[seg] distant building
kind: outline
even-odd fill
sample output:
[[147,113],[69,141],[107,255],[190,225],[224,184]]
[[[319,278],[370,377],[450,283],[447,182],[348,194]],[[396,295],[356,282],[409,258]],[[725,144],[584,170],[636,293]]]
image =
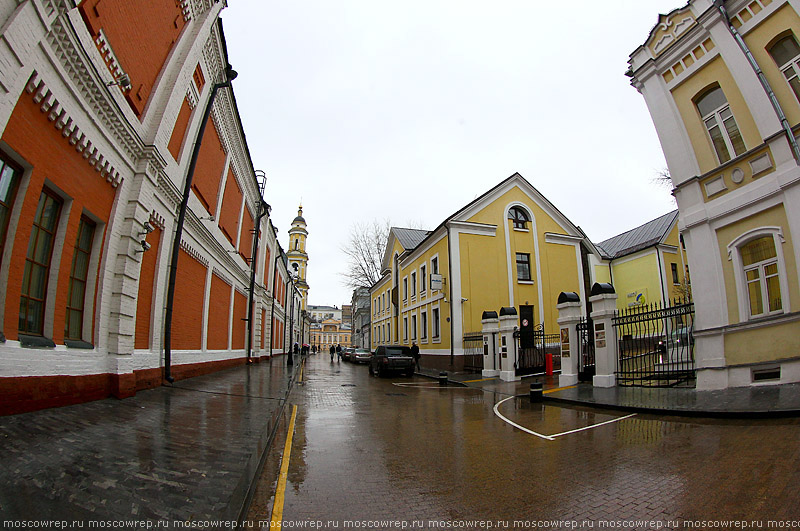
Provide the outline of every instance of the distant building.
[[685,250],[677,227],[678,211],[676,210],[638,227],[596,244],[603,258],[600,264],[595,266],[595,279],[600,282],[607,282],[613,284],[618,296],[617,305],[620,309],[655,303],[662,305],[670,301],[681,300],[690,298],[688,264]]
[[333,319],[325,319],[321,321],[314,321],[311,323],[310,338],[310,344],[325,352],[332,346],[341,345],[342,348],[351,346],[351,331],[350,327],[342,324],[341,321]]
[[687,247],[696,311],[694,335],[698,390],[800,381],[800,157],[796,137],[800,124],[800,20],[797,3],[791,0],[690,0],[686,5],[661,16],[644,43],[630,55],[628,74],[634,87],[643,95],[663,148],[679,209],[679,227]]
[[341,309],[335,306],[308,305],[307,310],[312,320],[320,322],[327,319],[332,319],[338,321],[343,321],[343,313]]
[[371,306],[369,292],[368,288],[357,288],[354,292],[351,300],[352,330],[352,344],[358,347],[371,348],[370,335],[371,323],[370,312]]

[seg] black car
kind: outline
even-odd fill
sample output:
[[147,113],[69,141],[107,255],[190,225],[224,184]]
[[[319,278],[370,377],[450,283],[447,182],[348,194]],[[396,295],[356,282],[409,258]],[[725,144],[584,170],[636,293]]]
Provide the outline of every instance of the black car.
[[378,376],[383,376],[389,372],[394,371],[402,372],[407,376],[413,376],[415,367],[415,362],[412,356],[410,348],[405,346],[379,346],[376,349],[369,362],[369,372]]

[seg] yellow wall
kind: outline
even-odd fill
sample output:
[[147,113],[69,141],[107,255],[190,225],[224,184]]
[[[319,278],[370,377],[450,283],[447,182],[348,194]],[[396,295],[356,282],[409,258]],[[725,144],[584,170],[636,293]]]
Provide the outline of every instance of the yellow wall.
[[[738,298],[732,260],[728,260],[727,247],[732,241],[747,231],[761,227],[772,226],[789,227],[783,204],[764,211],[736,223],[722,228],[717,231],[717,235],[721,262],[725,284],[729,322],[737,323],[743,320],[739,313]],[[796,281],[797,277],[797,265],[795,259],[791,235],[788,231],[784,230],[785,243],[781,244],[787,276],[789,280],[790,301],[782,301],[785,309],[792,311],[800,311],[800,289]]]
[[[662,301],[661,287],[659,280],[659,267],[657,255],[655,249],[649,249],[611,263],[615,290],[618,296],[617,307],[621,309],[635,306],[637,301],[649,304]],[[644,298],[636,299],[639,294]]]
[[756,329],[727,332],[724,337],[725,358],[728,364],[736,365],[778,360],[796,357],[800,349],[800,323],[792,322]]
[[[579,265],[575,246],[546,243],[545,233],[566,234],[566,230],[542,208],[517,186],[503,194],[469,218],[470,222],[497,225],[496,236],[460,235],[460,247],[462,271],[462,295],[469,300],[462,305],[464,313],[463,327],[465,331],[480,331],[482,311],[497,310],[508,305],[509,260],[515,307],[527,304],[534,306],[534,319],[537,324],[544,322],[548,333],[557,331],[557,299],[560,292],[580,292]],[[508,205],[515,202],[522,203],[533,216],[534,220],[528,224],[528,231],[514,230],[512,221],[507,218]],[[529,253],[532,284],[519,283],[516,278],[516,253]],[[510,253],[506,250],[505,230],[509,231]],[[544,309],[539,305],[539,284],[541,284]],[[537,275],[537,260],[541,271],[541,279]],[[537,244],[540,256],[535,253]]]
[[751,114],[745,102],[726,65],[721,57],[716,57],[684,82],[673,90],[672,94],[685,125],[702,174],[706,173],[720,165],[704,124],[693,100],[697,96],[710,86],[716,83],[721,87],[728,101],[744,140],[746,149],[752,149],[763,143]]
[[[448,270],[449,261],[448,256],[447,238],[445,237],[429,247],[412,261],[406,261],[401,264],[399,290],[400,315],[398,319],[398,343],[408,345],[412,344],[411,333],[411,316],[416,315],[418,326],[416,342],[424,353],[436,350],[450,352],[450,324],[447,320],[451,315],[450,304],[444,301],[445,296],[449,299],[448,293],[450,280]],[[441,290],[432,291],[430,287],[431,259],[438,254],[439,273],[446,280]],[[433,338],[433,308],[438,308],[440,315],[440,335],[438,339]],[[427,312],[428,326],[427,338],[423,340],[421,330],[421,311]],[[426,264],[426,291],[422,294],[421,289],[420,268],[421,264]],[[406,276],[409,280],[409,299],[404,302],[402,290],[403,280]],[[415,297],[411,290],[411,274],[414,270],[417,274],[417,292]],[[403,333],[403,317],[408,317],[409,325],[409,337],[404,342]]]
[[744,39],[762,69],[779,101],[791,125],[800,124],[800,105],[797,98],[768,52],[767,47],[776,41],[775,36],[786,36],[787,31],[792,31],[796,39],[800,42],[800,19],[795,11],[789,5],[785,5],[747,34]]
[[606,263],[602,263],[594,266],[594,277],[593,282],[602,283],[612,283],[610,266]]

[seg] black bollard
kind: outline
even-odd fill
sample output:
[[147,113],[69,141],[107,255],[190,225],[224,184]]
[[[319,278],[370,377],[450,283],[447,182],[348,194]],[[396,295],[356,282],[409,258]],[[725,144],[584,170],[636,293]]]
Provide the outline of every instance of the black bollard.
[[541,402],[543,397],[543,383],[532,383],[530,386],[530,402]]
[[439,373],[438,381],[440,386],[447,386],[448,382],[447,373],[443,371]]

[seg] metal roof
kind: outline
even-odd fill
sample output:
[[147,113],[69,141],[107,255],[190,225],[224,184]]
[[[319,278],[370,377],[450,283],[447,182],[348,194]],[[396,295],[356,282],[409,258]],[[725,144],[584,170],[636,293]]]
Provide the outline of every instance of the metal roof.
[[601,242],[597,245],[606,258],[613,259],[622,257],[652,246],[662,242],[671,229],[678,216],[678,210],[675,210],[636,228]]
[[430,233],[430,231],[415,229],[392,227],[392,231],[394,232],[397,239],[401,245],[406,251],[410,251],[416,248]]

